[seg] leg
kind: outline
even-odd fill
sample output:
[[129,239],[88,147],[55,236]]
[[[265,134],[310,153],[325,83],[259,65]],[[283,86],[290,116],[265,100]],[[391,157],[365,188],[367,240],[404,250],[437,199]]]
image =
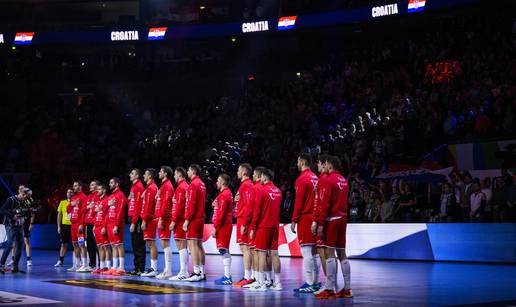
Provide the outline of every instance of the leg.
[[325,288],[329,290],[336,291],[337,287],[337,265],[335,253],[335,248],[327,247],[329,248],[325,248],[326,260],[326,276],[327,276]]
[[7,240],[7,244],[5,249],[0,260],[0,266],[4,266],[6,262],[8,256],[11,252],[13,247],[14,237],[14,233],[12,229],[12,227],[6,227]]
[[305,283],[309,285],[313,285],[314,283],[314,273],[315,267],[313,253],[313,246],[309,245],[303,245],[305,246],[301,246],[301,251],[303,262],[303,267],[305,279]]
[[263,251],[257,251],[258,257],[258,274],[257,279],[259,283],[260,286],[265,286],[266,281],[265,276],[265,272],[267,269],[267,265],[266,260],[267,256],[267,252]]
[[124,263],[125,257],[125,252],[123,244],[118,244],[116,247],[119,260],[119,270],[124,271],[125,271],[125,267]]
[[23,231],[20,227],[20,229],[16,229],[14,235],[14,239],[16,246],[17,246],[16,251],[14,254],[14,263],[13,268],[18,268],[20,259],[22,254],[23,238]]
[[109,244],[107,244],[104,246],[105,256],[105,263],[106,267],[110,269],[111,267],[112,251]]
[[135,241],[134,246],[133,244],[134,260],[135,269],[138,271],[143,272],[145,271],[146,259],[146,246],[145,242],[143,238],[143,232],[141,229],[141,221],[136,222],[136,228],[134,233],[133,233]]
[[319,255],[321,263],[322,268],[325,275],[326,276],[327,276],[326,271],[326,253],[324,248],[322,247],[317,247],[317,252]]
[[344,289],[347,290],[351,289],[350,278],[350,265],[348,260],[347,259],[346,253],[345,249],[337,249],[337,254],[339,261],[341,264],[341,268],[344,281]]
[[176,246],[179,252],[180,264],[180,270],[179,275],[186,276],[188,276],[188,253],[187,244],[186,240],[175,240]]
[[87,246],[87,250],[89,257],[89,266],[93,268],[94,267],[96,267],[96,263],[97,247],[93,232],[93,226],[91,225],[87,225],[86,228],[87,228],[86,237],[87,243],[86,241]]
[[31,248],[30,237],[24,237],[25,248],[26,252],[27,260],[31,260]]
[[274,250],[270,252],[270,256],[272,268],[274,269],[274,284],[276,288],[281,287],[281,282],[280,278],[281,270],[281,264],[278,252],[277,250]]
[[248,245],[243,244],[239,245],[243,255],[244,275],[244,279],[248,279],[247,280],[251,278],[251,274],[252,258]]
[[165,267],[164,271],[165,275],[171,275],[171,262],[172,254],[170,246],[170,243],[168,239],[163,239],[159,241],[161,242],[160,243],[163,248],[164,252],[165,263]]

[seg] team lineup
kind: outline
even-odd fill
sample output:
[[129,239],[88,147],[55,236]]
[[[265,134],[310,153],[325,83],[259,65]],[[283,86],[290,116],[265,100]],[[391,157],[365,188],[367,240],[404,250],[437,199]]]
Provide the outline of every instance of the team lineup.
[[[206,186],[199,176],[201,168],[194,163],[187,168],[163,166],[157,171],[151,168],[145,170],[133,169],[128,176],[132,184],[128,197],[121,191],[119,178],[111,178],[108,185],[95,180],[90,183],[88,197],[83,192],[83,184],[76,180],[68,191],[69,202],[63,211],[70,223],[69,233],[74,249],[73,266],[67,271],[115,276],[136,276],[181,282],[198,282],[206,280],[203,242],[205,214]],[[282,192],[273,183],[274,172],[261,166],[253,170],[250,164],[244,163],[239,166],[236,176],[241,183],[234,198],[229,186],[231,179],[228,174],[219,174],[216,183],[218,195],[211,205],[213,209],[213,231],[210,235],[215,238],[224,269],[224,275],[213,282],[218,285],[229,285],[248,289],[252,291],[282,291],[281,276],[281,264],[278,252],[278,241]],[[318,178],[310,168],[312,163],[310,155],[301,154],[296,161],[300,174],[295,183],[296,194],[291,229],[297,236],[303,259],[304,284],[293,291],[300,293],[313,293],[316,299],[352,298],[350,280],[350,266],[345,253],[349,183],[338,171],[340,164],[338,157],[322,155],[317,160]],[[238,282],[234,282],[231,275],[231,263],[230,244],[233,228],[233,218],[236,218],[236,238],[243,255],[243,276]],[[126,209],[130,224],[131,242],[134,255],[134,270],[130,272],[125,271],[124,233]],[[170,239],[175,241],[179,254],[180,271],[173,275],[172,270],[172,254]],[[62,266],[64,260],[63,243],[67,243],[65,225],[58,222],[62,245],[61,257],[56,266]],[[164,252],[164,267],[159,273],[156,237]],[[344,282],[343,288],[338,288],[337,277],[340,266]],[[150,253],[150,268],[145,268],[146,246]],[[320,282],[320,267],[326,276],[324,286]],[[189,261],[194,271],[189,273]],[[98,251],[99,263],[94,260]],[[157,175],[159,188],[155,181]]]

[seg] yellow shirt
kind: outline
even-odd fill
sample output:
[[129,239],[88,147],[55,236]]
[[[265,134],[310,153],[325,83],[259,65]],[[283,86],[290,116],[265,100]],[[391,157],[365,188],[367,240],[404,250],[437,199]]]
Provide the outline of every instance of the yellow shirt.
[[70,216],[72,215],[67,213],[67,207],[69,203],[69,201],[67,200],[62,200],[59,205],[57,211],[62,213],[62,225],[71,225]]

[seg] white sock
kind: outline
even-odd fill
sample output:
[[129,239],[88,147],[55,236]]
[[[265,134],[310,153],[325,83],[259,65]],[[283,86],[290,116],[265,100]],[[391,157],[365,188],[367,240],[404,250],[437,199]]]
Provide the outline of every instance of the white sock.
[[265,274],[265,280],[267,281],[271,280],[272,272],[270,271],[266,271]]
[[125,271],[124,261],[124,257],[119,257],[119,269],[123,271]]
[[165,249],[164,247],[165,266],[165,272],[170,273],[171,271],[171,249],[170,247],[166,247]]
[[227,254],[222,255],[223,261],[224,271],[224,275],[228,278],[232,277],[231,276],[231,254],[229,253],[225,253]]
[[261,272],[255,272],[255,276],[257,277],[257,280],[260,285],[264,285],[265,283],[265,273]]
[[73,267],[78,267],[79,265],[79,258],[75,256],[73,258]]
[[204,269],[204,265],[200,265],[198,266],[199,268],[199,273],[204,274],[205,274]]
[[111,261],[110,260],[106,260],[105,263],[105,267],[103,268],[111,268]]
[[82,267],[86,267],[87,265],[87,258],[85,257],[81,257],[81,265]]
[[194,265],[193,268],[193,270],[195,274],[199,274],[200,272],[200,267],[196,265]]
[[155,271],[157,271],[158,264],[158,260],[156,259],[151,259],[151,268]]
[[250,280],[252,275],[251,270],[244,270],[244,279],[248,280],[249,278]]
[[314,261],[312,253],[312,246],[301,246],[301,251],[303,262],[303,267],[305,279],[305,282],[310,285],[313,285],[314,281]]
[[337,263],[335,258],[328,258],[326,261],[327,279],[325,288],[331,290],[336,291],[337,285]]
[[342,273],[344,280],[344,289],[349,289],[351,288],[350,279],[350,264],[348,260],[347,259],[342,261],[341,262],[341,267]]
[[113,264],[112,269],[118,269],[118,262],[119,258],[117,257],[113,257]]
[[314,264],[314,284],[318,284],[319,283],[319,279],[321,264],[321,259],[319,254],[317,254],[313,256]]
[[279,284],[281,281],[280,277],[280,273],[274,273],[274,282],[275,284]]
[[254,271],[256,270],[251,270],[251,274],[250,279],[255,279],[256,281],[257,277],[257,272]]
[[180,251],[179,249],[180,267],[180,274],[182,274],[186,276],[188,275],[188,250],[186,249],[181,249]]

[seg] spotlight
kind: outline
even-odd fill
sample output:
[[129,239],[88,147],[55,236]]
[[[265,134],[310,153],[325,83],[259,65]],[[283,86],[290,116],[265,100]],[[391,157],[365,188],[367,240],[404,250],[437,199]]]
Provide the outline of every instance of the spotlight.
[[301,72],[297,72],[296,75],[297,77],[301,77]]
[[236,38],[234,37],[232,37],[231,40],[232,42],[236,42]]
[[72,90],[75,90],[73,91],[77,93],[79,89],[76,87]]
[[17,47],[16,46],[12,46],[11,48],[13,51],[17,49]]

